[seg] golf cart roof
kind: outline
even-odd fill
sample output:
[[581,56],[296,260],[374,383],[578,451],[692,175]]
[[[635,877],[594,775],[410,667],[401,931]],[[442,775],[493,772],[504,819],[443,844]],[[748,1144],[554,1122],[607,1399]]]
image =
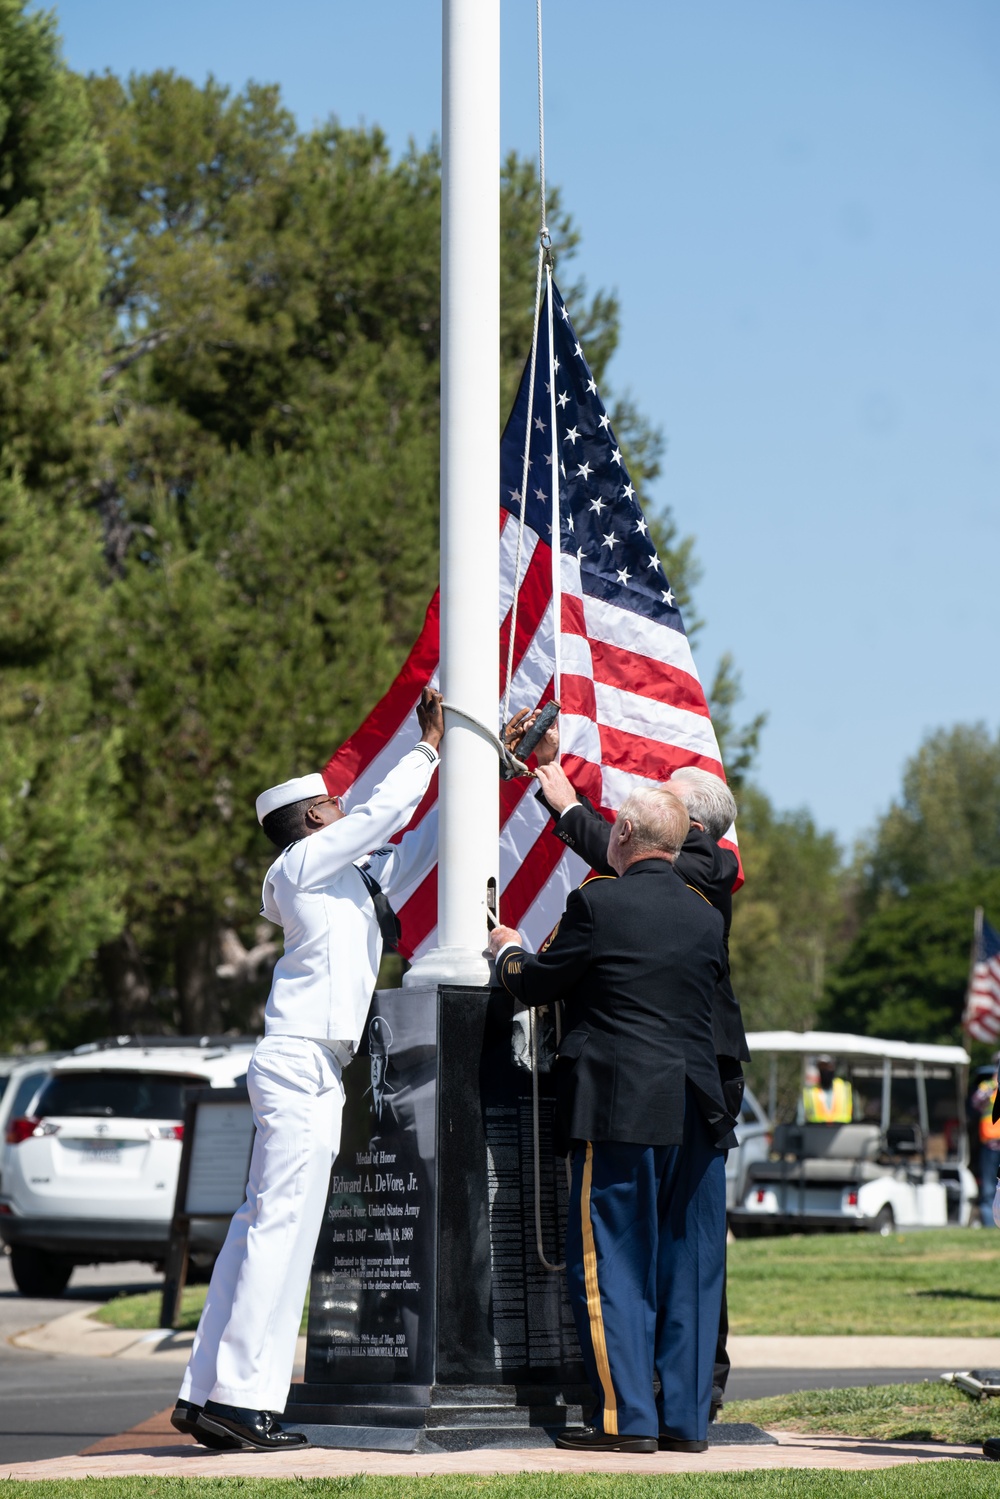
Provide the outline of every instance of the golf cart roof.
[[748,1034],[747,1039],[752,1054],[767,1053],[780,1053],[806,1056],[828,1054],[839,1059],[863,1057],[942,1065],[969,1065],[970,1056],[962,1046],[913,1043],[847,1034],[812,1031],[801,1033],[790,1031],[767,1031]]

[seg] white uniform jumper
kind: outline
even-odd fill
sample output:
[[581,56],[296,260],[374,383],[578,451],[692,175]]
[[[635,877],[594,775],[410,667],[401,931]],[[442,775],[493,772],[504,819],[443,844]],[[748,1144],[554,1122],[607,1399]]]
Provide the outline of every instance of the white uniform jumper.
[[296,1340],[317,1237],[326,1207],[330,1170],[339,1149],[344,1095],[341,1073],[361,1039],[382,954],[382,939],[369,892],[355,864],[364,864],[386,893],[403,888],[428,870],[436,857],[437,817],[433,811],[396,846],[379,847],[410,820],[429,783],[439,755],[423,742],[398,762],[365,805],[288,847],[272,864],[264,881],[262,913],[284,929],[284,954],[276,965],[265,1013],[265,1033],[251,1060],[247,1080],[256,1129],[245,1204],[235,1214],[216,1265],[179,1398],[201,1406],[208,1400],[255,1410],[283,1411],[293,1370]]

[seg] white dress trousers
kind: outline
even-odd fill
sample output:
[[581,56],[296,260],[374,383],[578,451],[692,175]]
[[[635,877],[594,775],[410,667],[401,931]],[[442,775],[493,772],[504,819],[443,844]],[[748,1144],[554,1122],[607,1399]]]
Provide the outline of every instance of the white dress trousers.
[[204,1310],[178,1398],[202,1406],[207,1399],[236,1406],[280,1413],[284,1408],[293,1370],[296,1341],[317,1238],[326,1206],[330,1172],[340,1144],[344,1094],[339,1065],[326,1047],[307,1038],[265,1035],[254,1052],[246,1078],[256,1129],[246,1200],[234,1217],[214,1269]]

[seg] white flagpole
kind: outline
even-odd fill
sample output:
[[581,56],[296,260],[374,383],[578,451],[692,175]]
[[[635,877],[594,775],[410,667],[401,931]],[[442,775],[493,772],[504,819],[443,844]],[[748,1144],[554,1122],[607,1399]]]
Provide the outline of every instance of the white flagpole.
[[[498,698],[499,502],[499,64],[500,0],[443,0],[441,406],[441,688],[446,702],[490,727],[496,722]],[[487,885],[498,876],[499,777],[496,749],[483,735],[457,714],[447,715],[441,767],[437,946],[407,971],[407,986],[437,982],[485,986],[490,974],[483,953],[487,936]]]

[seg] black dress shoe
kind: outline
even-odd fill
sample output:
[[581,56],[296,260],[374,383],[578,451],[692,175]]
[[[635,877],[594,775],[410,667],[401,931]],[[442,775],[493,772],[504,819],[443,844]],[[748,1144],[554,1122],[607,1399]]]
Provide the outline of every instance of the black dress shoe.
[[658,1438],[658,1450],[670,1452],[697,1453],[706,1451],[709,1445],[706,1439],[701,1441],[676,1438],[661,1432]]
[[240,1450],[241,1445],[235,1437],[218,1435],[200,1428],[197,1423],[203,1407],[179,1399],[170,1418],[171,1425],[181,1433],[192,1436],[202,1445],[212,1450]]
[[593,1452],[619,1452],[652,1453],[657,1450],[657,1441],[655,1437],[628,1435],[610,1435],[591,1427],[569,1428],[558,1434],[555,1440],[557,1447],[569,1450]]
[[1000,1461],[1000,1437],[991,1437],[984,1440],[982,1446],[982,1450],[985,1457],[991,1460]]
[[210,1400],[206,1402],[197,1420],[198,1431],[235,1440],[235,1446],[265,1451],[278,1451],[308,1446],[308,1440],[303,1433],[284,1431],[269,1412],[232,1406]]

